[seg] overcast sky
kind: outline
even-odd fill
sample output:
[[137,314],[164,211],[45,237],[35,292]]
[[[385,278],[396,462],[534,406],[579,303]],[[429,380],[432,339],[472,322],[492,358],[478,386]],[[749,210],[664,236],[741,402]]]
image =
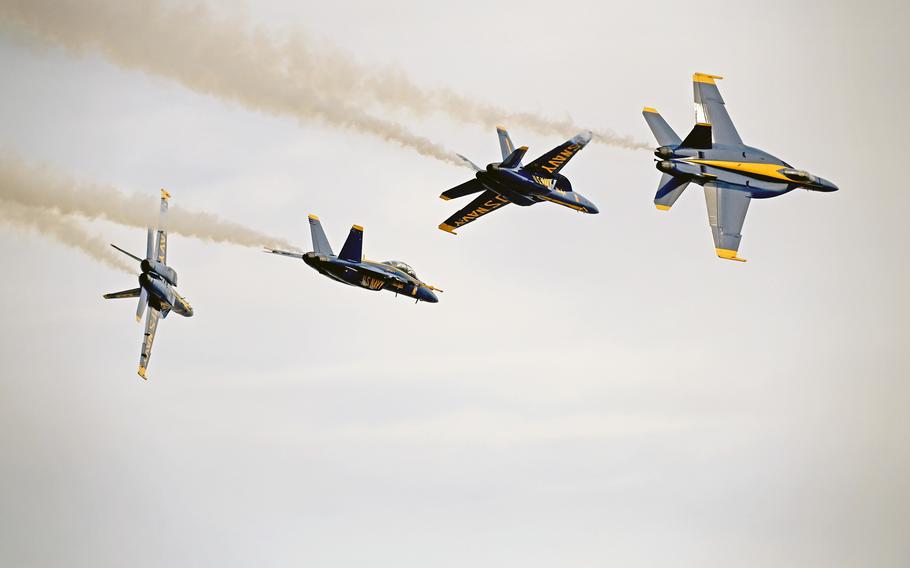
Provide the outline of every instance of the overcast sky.
[[[470,178],[470,171],[366,134],[321,121],[264,113],[152,72],[137,71],[92,48],[75,54],[7,21],[0,25],[0,151],[76,178],[154,197],[165,186],[175,206],[208,212],[310,248],[306,214],[318,214],[336,251],[353,223],[363,225],[366,257],[408,261],[422,279],[445,290],[435,306],[337,285],[294,260],[172,234],[168,259],[196,316],[171,316],[160,324],[146,383],[135,374],[143,328],[133,320],[134,301],[103,301],[100,294],[135,287],[135,279],[40,234],[0,223],[5,258],[0,297],[0,564],[7,566],[654,566],[904,567],[910,563],[910,380],[906,156],[910,8],[905,2],[495,2],[231,2],[212,3],[215,14],[278,39],[303,30],[328,50],[339,49],[367,68],[393,68],[421,89],[447,88],[475,101],[653,142],[640,108],[655,106],[681,134],[693,124],[692,72],[723,74],[719,86],[743,140],[839,185],[837,193],[796,192],[751,204],[737,264],[716,259],[701,189],[693,184],[669,213],[651,203],[660,175],[649,152],[591,143],[562,171],[599,207],[600,215],[582,215],[548,204],[505,208],[450,236],[435,227],[464,202],[441,202],[437,194]],[[495,130],[446,116],[360,108],[483,164],[500,159]],[[92,234],[133,251],[143,251],[145,231],[106,222],[81,222]],[[514,126],[511,138],[537,156],[564,139]],[[141,53],[154,54],[168,39],[137,35]]]

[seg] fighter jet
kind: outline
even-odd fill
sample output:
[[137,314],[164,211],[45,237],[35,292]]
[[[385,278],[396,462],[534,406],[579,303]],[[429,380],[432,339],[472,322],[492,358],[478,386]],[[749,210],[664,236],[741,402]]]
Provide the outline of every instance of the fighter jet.
[[501,126],[497,128],[503,161],[499,163],[490,163],[485,171],[463,156],[458,155],[477,172],[475,178],[442,193],[440,197],[444,200],[480,193],[473,201],[438,226],[442,230],[456,235],[454,230],[467,224],[510,203],[528,207],[545,200],[581,212],[595,214],[599,211],[592,202],[574,191],[568,179],[558,172],[591,140],[591,132],[581,133],[526,165],[520,164],[529,147],[525,146],[515,149],[507,131]]
[[144,338],[142,345],[138,373],[143,379],[147,379],[146,373],[158,324],[160,318],[164,318],[172,311],[186,317],[193,317],[193,310],[189,303],[173,289],[177,284],[177,272],[166,264],[167,250],[167,231],[163,228],[168,206],[169,193],[162,189],[161,194],[159,226],[156,232],[151,226],[147,231],[147,240],[146,257],[142,259],[111,243],[112,247],[136,260],[140,263],[139,288],[122,291],[103,295],[104,299],[139,298],[136,314],[136,322],[140,321],[143,313],[147,308]]
[[439,301],[434,291],[443,291],[421,281],[411,267],[403,262],[395,260],[377,262],[365,259],[362,254],[363,228],[354,224],[339,254],[334,254],[318,217],[314,215],[308,215],[314,251],[303,254],[295,252],[266,248],[265,252],[301,259],[308,265],[324,276],[348,285],[376,291],[385,289],[419,301],[434,303]]
[[799,169],[761,150],[745,145],[733,124],[716,84],[720,76],[695,72],[693,76],[696,125],[683,141],[679,137],[657,111],[649,106],[644,108],[643,115],[660,146],[655,150],[657,169],[663,173],[654,201],[658,210],[669,210],[691,181],[703,186],[717,255],[721,258],[744,262],[737,254],[741,238],[741,230],[751,199],[761,199],[779,196],[798,188],[823,192],[832,192],[838,189],[832,182]]

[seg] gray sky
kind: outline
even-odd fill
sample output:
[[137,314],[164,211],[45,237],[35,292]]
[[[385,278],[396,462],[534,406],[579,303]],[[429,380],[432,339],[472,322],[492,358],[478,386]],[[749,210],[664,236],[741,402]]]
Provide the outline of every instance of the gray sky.
[[[439,192],[468,179],[471,172],[371,136],[322,122],[268,114],[188,88],[168,77],[121,67],[94,51],[75,54],[0,25],[1,151],[86,181],[153,196],[167,186],[177,206],[208,212],[309,248],[306,213],[318,214],[337,249],[352,223],[364,225],[367,257],[408,261],[423,279],[445,290],[438,305],[424,305],[332,284],[303,265],[246,248],[173,235],[168,255],[196,317],[170,317],[160,325],[146,384],[135,375],[142,330],[132,319],[133,302],[104,302],[100,294],[136,285],[132,277],[17,225],[0,224],[6,271],[0,287],[0,564],[14,566],[466,566],[906,566],[910,561],[910,371],[905,220],[910,194],[903,177],[909,49],[906,3],[521,3],[340,2],[219,2],[215,13],[277,38],[302,30],[368,68],[392,66],[422,89],[450,89],[471,100],[653,142],[640,109],[654,105],[680,133],[693,124],[692,72],[724,74],[720,88],[744,140],[841,186],[835,194],[800,192],[751,204],[739,264],[715,258],[701,190],[692,186],[668,214],[651,205],[659,175],[648,152],[591,144],[563,172],[602,212],[588,217],[549,205],[500,211],[451,236],[435,229],[459,204],[438,200]],[[363,109],[482,164],[498,159],[495,131],[483,124],[370,107]],[[93,237],[141,252],[143,230],[101,221],[82,224]],[[564,139],[513,125],[512,138],[536,156]]]

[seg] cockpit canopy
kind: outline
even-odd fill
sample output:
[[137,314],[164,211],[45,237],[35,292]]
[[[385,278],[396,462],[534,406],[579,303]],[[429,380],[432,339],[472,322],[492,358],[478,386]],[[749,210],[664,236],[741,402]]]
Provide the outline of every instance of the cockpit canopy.
[[818,178],[806,171],[789,168],[785,168],[779,171],[782,174],[793,180],[803,182],[814,183],[818,182]]
[[395,260],[384,261],[384,264],[391,266],[404,272],[417,280],[416,272],[407,264],[403,262]]

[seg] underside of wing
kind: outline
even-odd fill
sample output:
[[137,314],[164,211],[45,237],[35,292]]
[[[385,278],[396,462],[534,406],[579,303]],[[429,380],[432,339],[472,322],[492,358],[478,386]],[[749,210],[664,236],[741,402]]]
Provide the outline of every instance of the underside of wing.
[[509,200],[489,190],[482,193],[470,203],[462,209],[448,218],[446,221],[439,225],[440,229],[449,233],[456,234],[454,230],[472,222],[482,216],[490,213],[509,203]]
[[548,176],[553,176],[561,170],[569,161],[576,154],[586,145],[590,142],[592,136],[590,132],[584,132],[579,134],[536,159],[525,166],[526,169],[532,172]]
[[694,98],[696,109],[696,121],[702,123],[707,123],[712,126],[714,142],[720,144],[742,145],[743,143],[725,107],[724,101],[716,84],[715,80],[723,77],[701,73],[693,74]]
[[743,262],[746,259],[739,258],[737,254],[742,236],[741,232],[751,199],[751,195],[742,187],[715,182],[709,182],[704,185],[704,189],[709,221],[711,227],[717,255],[721,258]]
[[147,379],[146,373],[157,328],[160,317],[160,312],[156,309],[150,307],[147,311],[145,330],[143,340],[138,373],[143,379]]

